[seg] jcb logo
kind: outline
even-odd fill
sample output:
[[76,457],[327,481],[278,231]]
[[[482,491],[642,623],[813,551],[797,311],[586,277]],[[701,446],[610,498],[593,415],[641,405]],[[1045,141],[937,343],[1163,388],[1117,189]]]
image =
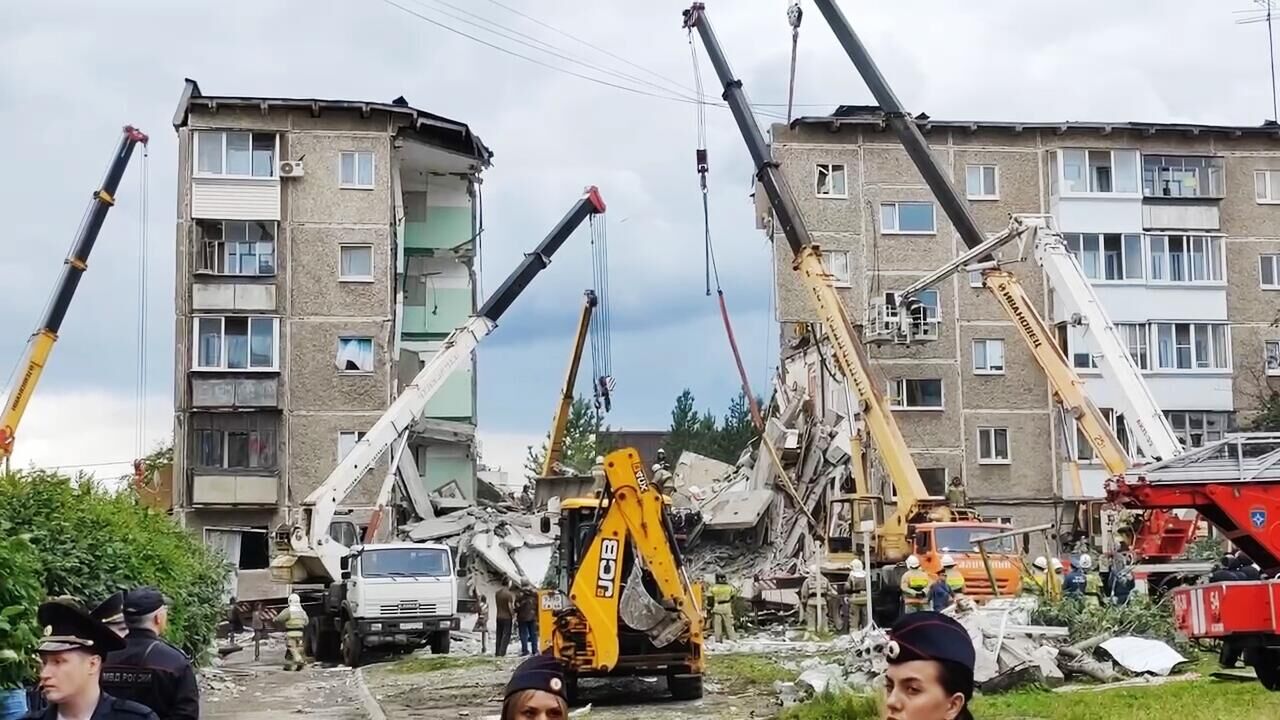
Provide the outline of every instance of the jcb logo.
[[598,565],[596,594],[598,598],[612,598],[616,590],[618,571],[619,541],[613,539],[603,539],[601,545],[601,553]]

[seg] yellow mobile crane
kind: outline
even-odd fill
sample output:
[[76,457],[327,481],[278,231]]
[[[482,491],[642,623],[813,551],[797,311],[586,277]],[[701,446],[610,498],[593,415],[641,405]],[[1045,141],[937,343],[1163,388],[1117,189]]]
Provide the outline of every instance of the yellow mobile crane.
[[[885,518],[883,497],[871,494],[865,480],[859,479],[857,493],[841,498],[850,528],[874,525],[872,564],[890,567],[914,553],[923,554],[922,564],[935,571],[940,568],[941,542],[935,542],[944,532],[956,555],[963,555],[971,537],[992,534],[1001,527],[980,521],[972,511],[948,507],[942,497],[930,496],[911,457],[908,446],[869,370],[870,365],[847,311],[832,285],[832,277],[822,265],[820,249],[809,234],[791,191],[777,163],[771,157],[767,142],[756,124],[740,80],[735,78],[708,20],[703,3],[695,3],[684,12],[684,28],[697,31],[724,90],[723,96],[745,141],[756,170],[756,174],[794,257],[793,268],[800,273],[805,292],[829,335],[840,371],[860,402],[861,417],[898,496],[896,512]],[[999,574],[993,581],[1002,593],[1017,592],[1019,578],[1010,559],[1017,552],[1010,541],[1008,547],[992,548]],[[980,598],[996,592],[991,579],[976,559],[958,561],[967,583]],[[852,547],[842,549],[852,559]],[[855,479],[861,475],[855,467]]]
[[24,355],[14,375],[12,385],[7,389],[5,403],[0,413],[0,460],[6,460],[11,456],[17,429],[58,337],[58,333],[82,276],[87,268],[87,261],[108,212],[115,203],[115,194],[135,148],[139,143],[146,145],[149,136],[131,126],[125,126],[115,152],[99,190],[95,191],[76,238],[65,260],[62,273],[40,325],[30,338]]
[[563,457],[565,435],[573,400],[577,376],[594,311],[598,305],[598,299],[594,290],[589,289],[584,292],[584,302],[579,318],[573,347],[561,395],[554,415],[546,452],[540,477],[553,477],[556,473],[556,466]]

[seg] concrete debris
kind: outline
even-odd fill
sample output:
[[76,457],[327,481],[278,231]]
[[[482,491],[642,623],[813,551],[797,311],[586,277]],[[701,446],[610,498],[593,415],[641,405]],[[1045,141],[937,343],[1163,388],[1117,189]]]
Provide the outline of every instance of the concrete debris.
[[1113,638],[1102,643],[1100,647],[1110,655],[1120,665],[1130,672],[1138,674],[1151,673],[1160,676],[1168,676],[1175,666],[1188,660],[1162,641],[1137,637],[1127,636]]
[[844,670],[839,664],[831,663],[820,663],[803,671],[795,683],[811,696],[826,693],[834,693],[841,692],[847,689]]
[[678,490],[691,486],[706,487],[718,480],[732,473],[736,469],[732,465],[686,450],[681,453],[673,472],[674,488]]

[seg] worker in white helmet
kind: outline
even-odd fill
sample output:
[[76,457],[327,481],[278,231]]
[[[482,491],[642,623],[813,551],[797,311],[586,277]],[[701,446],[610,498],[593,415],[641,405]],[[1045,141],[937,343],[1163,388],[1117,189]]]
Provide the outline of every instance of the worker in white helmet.
[[1065,568],[1061,560],[1054,556],[1050,561],[1051,572],[1046,575],[1046,582],[1044,585],[1046,592],[1046,596],[1056,600],[1061,598],[1063,594],[1064,578]]
[[946,581],[949,588],[953,594],[958,595],[963,594],[965,590],[965,579],[962,573],[957,566],[955,559],[949,554],[944,554],[941,559],[941,564]]
[[907,570],[903,575],[900,583],[900,587],[904,600],[905,612],[909,614],[925,610],[928,600],[928,590],[930,583],[930,577],[921,567],[920,559],[914,554],[908,557],[906,561]]
[[1080,555],[1079,566],[1085,577],[1084,598],[1087,605],[1097,606],[1101,604],[1103,589],[1100,575],[1094,565],[1092,557],[1088,553]]
[[850,563],[850,570],[848,578],[849,600],[849,628],[851,632],[861,630],[866,626],[867,604],[867,573],[861,559],[855,558]]
[[1047,577],[1049,565],[1047,559],[1043,556],[1038,556],[1033,563],[1034,570],[1031,576],[1027,581],[1023,583],[1022,592],[1028,595],[1035,595],[1040,596],[1044,594],[1044,590],[1047,585]]

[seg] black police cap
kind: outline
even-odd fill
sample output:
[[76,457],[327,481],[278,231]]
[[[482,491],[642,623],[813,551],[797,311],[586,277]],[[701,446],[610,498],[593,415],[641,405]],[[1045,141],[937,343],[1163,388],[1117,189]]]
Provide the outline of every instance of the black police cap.
[[51,601],[42,604],[38,609],[37,620],[43,627],[43,635],[37,650],[43,653],[53,653],[74,650],[82,650],[104,656],[108,653],[125,647],[125,641],[112,630],[79,607],[63,602]]
[[125,595],[123,606],[123,614],[128,617],[139,617],[148,615],[157,611],[166,604],[163,594],[154,587],[140,587],[129,591]]
[[124,622],[124,609],[125,595],[124,591],[119,591],[110,595],[104,600],[92,611],[91,616],[96,619],[104,623],[120,623]]
[[549,655],[533,655],[523,662],[517,667],[505,688],[504,699],[523,690],[542,690],[565,698],[563,665],[559,660]]
[[891,665],[918,660],[947,661],[956,663],[973,671],[976,653],[968,632],[954,618],[935,612],[918,612],[904,616],[891,628],[885,652]]

